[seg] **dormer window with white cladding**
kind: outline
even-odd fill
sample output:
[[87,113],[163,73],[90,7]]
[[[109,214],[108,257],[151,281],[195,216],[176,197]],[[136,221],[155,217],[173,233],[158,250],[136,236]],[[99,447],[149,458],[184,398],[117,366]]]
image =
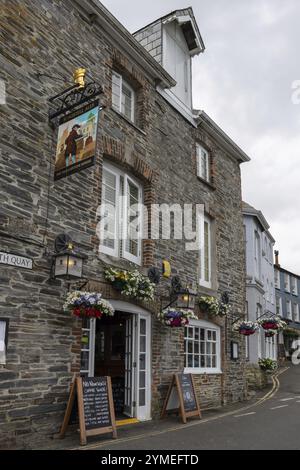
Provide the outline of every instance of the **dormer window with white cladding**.
[[204,43],[194,16],[192,8],[187,8],[175,11],[155,21],[136,32],[134,36],[149,53],[168,73],[176,83],[170,88],[166,88],[162,85],[158,84],[157,89],[160,94],[179,112],[188,120],[195,125],[192,101],[192,58],[205,50]]
[[172,77],[176,80],[177,84],[172,90],[173,94],[186,106],[191,109],[192,107],[192,87],[191,64],[191,58],[189,49],[181,26],[175,21],[165,24],[163,28],[163,66]]

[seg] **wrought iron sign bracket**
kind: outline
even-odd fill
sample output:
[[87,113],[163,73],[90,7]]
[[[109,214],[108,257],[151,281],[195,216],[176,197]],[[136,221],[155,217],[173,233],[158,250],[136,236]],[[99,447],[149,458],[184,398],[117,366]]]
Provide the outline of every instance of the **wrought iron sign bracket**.
[[52,122],[64,114],[69,112],[82,105],[94,100],[98,97],[103,94],[103,87],[95,82],[87,83],[83,88],[76,84],[72,86],[65,90],[61,93],[49,99],[50,106],[49,117],[50,122]]

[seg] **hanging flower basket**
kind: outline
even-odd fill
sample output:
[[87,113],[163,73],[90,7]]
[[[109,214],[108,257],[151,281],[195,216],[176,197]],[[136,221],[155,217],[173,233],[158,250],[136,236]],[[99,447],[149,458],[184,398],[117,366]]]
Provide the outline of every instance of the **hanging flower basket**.
[[111,268],[107,268],[104,272],[105,278],[113,287],[123,295],[134,298],[139,300],[150,301],[154,299],[154,292],[155,284],[151,282],[149,278],[141,274],[138,270],[130,271],[120,270]]
[[174,328],[184,327],[188,325],[191,319],[197,319],[193,311],[180,309],[169,308],[165,310],[164,310],[158,314],[158,318],[161,323],[166,326],[168,326]]
[[259,327],[258,323],[250,321],[242,321],[235,323],[232,330],[237,331],[242,335],[246,336],[250,336],[256,333],[259,328]]
[[79,291],[75,291],[68,294],[66,301],[64,305],[64,310],[69,311],[75,316],[79,318],[95,318],[100,319],[104,316],[114,316],[114,309],[110,303],[102,298],[102,295],[98,293],[83,292]]
[[217,298],[210,296],[201,296],[199,299],[199,304],[200,310],[206,312],[211,315],[216,316],[220,316],[225,317],[223,316],[229,315],[228,314],[230,310],[230,305],[218,300]]
[[275,332],[274,334],[279,331],[285,328],[286,324],[286,323],[276,316],[272,316],[268,317],[264,317],[259,320],[258,321],[259,325],[266,331],[270,331]]

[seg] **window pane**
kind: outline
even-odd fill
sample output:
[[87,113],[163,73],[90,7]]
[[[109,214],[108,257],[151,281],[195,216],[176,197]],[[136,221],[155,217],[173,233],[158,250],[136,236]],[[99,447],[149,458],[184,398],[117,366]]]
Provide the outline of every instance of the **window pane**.
[[141,389],[139,393],[139,406],[145,406],[146,402],[146,393],[145,389]]
[[112,78],[112,104],[113,106],[116,110],[121,111],[120,106],[121,86],[121,77],[115,73],[113,71]]
[[130,87],[129,87],[123,79],[122,94],[122,113],[129,119],[133,121],[134,119],[133,111],[134,103],[134,94]]
[[210,249],[209,230],[209,226],[207,222],[205,222],[204,225],[204,270],[205,280],[206,282],[210,282]]

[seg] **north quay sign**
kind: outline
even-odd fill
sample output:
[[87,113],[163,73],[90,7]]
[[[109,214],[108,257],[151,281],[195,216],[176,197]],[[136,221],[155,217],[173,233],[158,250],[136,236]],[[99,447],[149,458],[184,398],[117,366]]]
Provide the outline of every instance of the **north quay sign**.
[[33,260],[31,259],[12,254],[1,252],[0,253],[0,264],[3,264],[20,268],[31,270],[33,269]]

